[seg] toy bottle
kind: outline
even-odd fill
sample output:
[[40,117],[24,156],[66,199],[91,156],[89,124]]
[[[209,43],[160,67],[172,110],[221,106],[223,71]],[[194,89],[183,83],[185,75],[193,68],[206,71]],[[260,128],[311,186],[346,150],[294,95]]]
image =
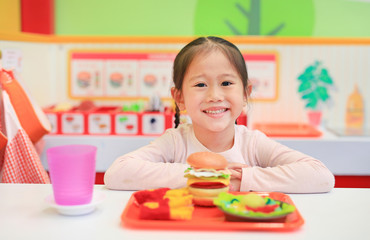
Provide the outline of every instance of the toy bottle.
[[346,113],[346,130],[347,134],[351,135],[353,134],[358,135],[363,133],[364,127],[364,105],[362,96],[359,91],[358,88],[357,84],[356,84],[352,93],[348,98],[347,102]]

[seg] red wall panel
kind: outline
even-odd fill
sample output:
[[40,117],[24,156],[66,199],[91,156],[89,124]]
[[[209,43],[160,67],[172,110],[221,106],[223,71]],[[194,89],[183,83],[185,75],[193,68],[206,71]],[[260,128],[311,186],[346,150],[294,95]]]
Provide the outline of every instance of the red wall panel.
[[43,34],[54,34],[54,0],[21,0],[21,31],[23,32]]

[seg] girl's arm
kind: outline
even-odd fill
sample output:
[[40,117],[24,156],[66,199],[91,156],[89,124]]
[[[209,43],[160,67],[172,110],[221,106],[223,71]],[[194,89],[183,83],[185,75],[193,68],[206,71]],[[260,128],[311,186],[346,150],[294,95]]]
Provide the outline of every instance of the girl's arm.
[[[110,189],[123,190],[134,190],[151,189],[163,187],[175,188],[184,187],[186,184],[186,179],[182,177],[187,166],[186,164],[181,163],[181,153],[174,151],[176,150],[174,142],[170,134],[165,134],[150,144],[135,151],[122,156],[115,160],[106,172],[104,178],[105,185]],[[177,155],[177,163],[174,162],[175,154]]]
[[305,193],[328,192],[334,187],[334,176],[324,164],[318,160],[302,153],[289,148],[277,142],[270,139],[263,134],[259,134],[254,145],[256,148],[254,159],[255,163],[253,167],[243,168],[241,188],[241,191],[276,191],[292,193]]
[[232,162],[233,163],[228,163],[228,168],[231,173],[229,188],[230,191],[240,191],[241,182],[242,176],[242,169],[248,167],[248,165],[240,163],[236,163]]

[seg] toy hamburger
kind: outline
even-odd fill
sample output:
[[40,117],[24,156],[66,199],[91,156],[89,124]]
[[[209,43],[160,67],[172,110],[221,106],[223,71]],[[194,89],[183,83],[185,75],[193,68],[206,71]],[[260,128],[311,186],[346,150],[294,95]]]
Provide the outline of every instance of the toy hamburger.
[[110,82],[112,86],[112,87],[117,88],[121,86],[123,81],[123,76],[122,74],[118,72],[115,72],[110,74]]
[[218,197],[219,193],[223,192],[227,192],[229,190],[230,176],[230,172],[227,168],[227,160],[222,156],[218,154],[210,152],[199,152],[191,154],[187,159],[187,163],[192,166],[185,171],[185,177],[188,178],[187,184],[190,192],[193,196],[193,204],[200,206],[214,206],[213,200]]
[[81,72],[79,72],[77,76],[77,80],[78,86],[82,88],[86,88],[90,85],[91,79],[91,74],[89,72],[83,71]]
[[144,81],[145,85],[149,87],[153,87],[156,84],[157,80],[156,76],[152,74],[147,74],[146,76],[145,74]]

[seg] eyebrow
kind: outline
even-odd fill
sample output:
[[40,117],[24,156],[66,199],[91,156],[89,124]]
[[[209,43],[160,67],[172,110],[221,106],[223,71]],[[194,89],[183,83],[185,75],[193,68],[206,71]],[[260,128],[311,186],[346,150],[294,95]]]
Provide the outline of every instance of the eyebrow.
[[[235,78],[237,77],[237,75],[230,73],[225,73],[217,76],[218,79],[226,77],[230,77]],[[189,79],[192,81],[199,79],[197,78],[202,78],[206,76],[204,74],[200,74],[198,75],[193,76]]]
[[220,78],[225,77],[233,77],[233,78],[237,77],[237,75],[230,73],[224,73],[226,74],[222,74],[218,77],[222,77]]

